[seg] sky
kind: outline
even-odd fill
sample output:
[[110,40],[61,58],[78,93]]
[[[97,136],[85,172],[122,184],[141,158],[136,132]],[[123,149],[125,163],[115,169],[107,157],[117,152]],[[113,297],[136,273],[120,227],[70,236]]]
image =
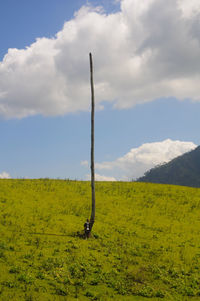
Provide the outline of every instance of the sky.
[[39,0],[9,0],[0,2],[0,34],[1,38],[0,57],[0,137],[1,143],[0,178],[62,178],[90,180],[90,110],[89,51],[93,54],[96,110],[95,117],[95,156],[96,180],[131,180],[142,176],[148,169],[168,161],[199,146],[200,110],[200,99],[199,95],[200,79],[200,4],[198,0],[97,0],[93,1]]

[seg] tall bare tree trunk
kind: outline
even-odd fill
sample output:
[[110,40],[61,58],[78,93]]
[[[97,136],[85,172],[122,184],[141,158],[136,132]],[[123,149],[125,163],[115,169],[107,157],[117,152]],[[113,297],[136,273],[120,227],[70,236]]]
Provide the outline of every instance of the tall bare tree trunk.
[[92,208],[90,220],[90,232],[92,229],[93,225],[95,221],[95,179],[94,160],[94,120],[95,106],[94,91],[93,72],[93,66],[92,55],[93,54],[89,53],[90,67],[90,74],[91,92],[91,182],[92,200]]

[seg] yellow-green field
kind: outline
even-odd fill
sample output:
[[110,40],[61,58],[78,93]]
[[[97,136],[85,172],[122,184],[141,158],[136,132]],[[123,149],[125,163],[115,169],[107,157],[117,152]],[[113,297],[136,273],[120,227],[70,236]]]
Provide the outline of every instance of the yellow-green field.
[[84,222],[90,215],[91,200],[90,193],[90,183],[85,182],[43,179],[45,180],[0,180],[0,300],[28,301],[49,300],[102,300],[142,301],[149,297],[153,300],[200,300],[200,189],[154,184],[115,182],[111,183],[101,182],[96,183],[96,221],[93,228],[93,237],[87,241],[81,237]]

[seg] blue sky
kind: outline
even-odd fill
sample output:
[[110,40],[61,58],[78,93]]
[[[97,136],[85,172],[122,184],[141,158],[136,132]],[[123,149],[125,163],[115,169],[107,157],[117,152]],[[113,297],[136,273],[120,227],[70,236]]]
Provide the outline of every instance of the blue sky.
[[[1,60],[9,48],[23,48],[34,42],[37,37],[52,37],[63,27],[64,22],[73,18],[75,12],[88,2],[84,0],[78,0],[74,1],[70,0],[45,0],[41,1],[37,0],[33,1],[19,0],[20,1],[8,0],[6,1],[1,1],[0,6],[1,10],[0,27],[0,35],[2,40],[1,45],[0,54]],[[119,4],[114,4],[114,1],[104,0],[90,1],[95,7],[100,5],[104,7],[106,11],[113,12],[119,9]]]
[[[14,178],[37,178],[44,177],[57,178],[88,179],[89,169],[86,161],[90,161],[90,131],[89,90],[87,84],[89,80],[89,58],[84,56],[90,48],[94,55],[96,94],[97,107],[95,125],[95,156],[97,164],[97,179],[130,179],[141,175],[146,169],[190,150],[199,144],[199,120],[200,103],[198,98],[199,76],[197,68],[200,51],[200,47],[196,40],[194,55],[189,48],[193,48],[196,16],[191,8],[182,7],[183,16],[177,15],[169,8],[168,15],[162,8],[163,1],[157,0],[144,9],[138,6],[136,0],[119,2],[110,0],[88,2],[81,0],[76,1],[52,0],[16,1],[9,0],[1,2],[0,34],[1,38],[0,59],[4,64],[0,70],[0,122],[1,147],[0,176],[3,172]],[[154,33],[155,27],[150,20],[153,15],[162,17],[158,21],[163,31]],[[165,45],[173,45],[180,33],[187,43],[184,50],[181,39],[175,49]],[[191,28],[194,32],[185,34],[184,27],[188,21],[194,24]],[[46,38],[47,45],[42,42],[36,43],[36,50],[31,50],[37,38]],[[65,83],[67,90],[63,84],[63,78],[57,83],[57,79],[64,74],[67,79]],[[23,52],[15,51],[8,52],[8,48],[27,49]],[[137,24],[129,24],[133,16],[138,20]],[[84,6],[86,6],[77,17],[73,14]],[[166,29],[167,21],[174,26],[171,30]],[[50,66],[47,64],[55,57],[55,63]],[[104,10],[96,10],[96,6],[102,6]],[[143,22],[141,26],[137,29],[138,22]],[[133,57],[134,52],[137,57],[137,62]],[[37,64],[38,74],[34,73]],[[40,66],[47,60],[40,71]],[[68,24],[63,30],[63,24]],[[59,37],[55,38],[59,31]],[[165,44],[167,38],[169,44]],[[69,24],[70,19],[74,22]]]

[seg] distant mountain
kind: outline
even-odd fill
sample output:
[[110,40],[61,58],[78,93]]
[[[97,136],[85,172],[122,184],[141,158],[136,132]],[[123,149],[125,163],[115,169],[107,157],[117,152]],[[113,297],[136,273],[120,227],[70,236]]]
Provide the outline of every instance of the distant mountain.
[[195,187],[200,187],[200,145],[197,148],[176,158],[169,162],[160,166],[154,168],[146,172],[144,176],[136,180],[139,182],[162,183],[165,184],[170,184]]

